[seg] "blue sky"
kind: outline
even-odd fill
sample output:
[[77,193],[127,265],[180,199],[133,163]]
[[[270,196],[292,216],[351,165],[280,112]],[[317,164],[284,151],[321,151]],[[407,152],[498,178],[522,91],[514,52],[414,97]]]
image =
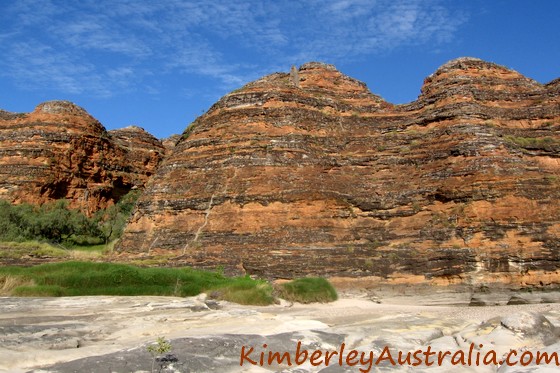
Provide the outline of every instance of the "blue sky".
[[331,63],[344,73],[365,82],[371,91],[394,103],[404,103],[416,99],[424,79],[448,60],[463,56],[477,57],[504,65],[544,84],[560,76],[560,0],[343,0],[275,1],[111,0],[0,0],[0,109],[17,112],[30,112],[40,102],[57,99],[70,100],[83,107],[110,129],[136,124],[160,138],[181,132],[199,115],[225,94],[264,75],[279,71],[289,72],[290,66],[316,60]]

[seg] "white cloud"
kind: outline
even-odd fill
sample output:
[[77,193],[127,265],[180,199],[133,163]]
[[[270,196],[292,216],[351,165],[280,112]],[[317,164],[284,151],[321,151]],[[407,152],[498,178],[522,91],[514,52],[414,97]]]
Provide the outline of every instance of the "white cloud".
[[[291,39],[300,42],[299,55],[313,56],[317,59],[333,62],[342,59],[353,58],[379,53],[386,53],[404,46],[411,46],[422,45],[429,41],[440,42],[447,40],[450,35],[454,33],[464,20],[462,16],[452,13],[437,2],[431,1],[408,0],[394,1],[372,1],[346,0],[332,3],[330,7],[323,7],[321,3],[314,3],[313,8],[306,10],[317,15],[309,22],[304,25],[304,37],[292,34]],[[442,32],[447,38],[441,37]]]
[[112,96],[114,88],[127,89],[129,80],[133,75],[133,69],[122,67],[114,69],[101,70],[92,63],[66,52],[57,50],[34,40],[30,40],[25,43],[13,45],[8,55],[3,62],[10,68],[4,72],[9,74],[18,85],[26,89],[34,90],[45,87],[65,93],[74,94],[85,94],[103,97]]
[[114,91],[148,86],[157,91],[157,78],[163,74],[191,74],[211,78],[214,84],[230,89],[270,71],[270,66],[285,66],[314,59],[335,63],[379,53],[389,53],[396,48],[447,42],[452,39],[464,18],[438,1],[404,0],[346,0],[294,2],[285,0],[277,2],[216,0],[211,2],[205,1],[166,0],[147,2],[124,0],[113,2],[90,0],[54,3],[49,0],[19,0],[0,15],[0,24],[8,25],[0,36],[0,73],[28,88],[46,86],[73,93],[84,92],[102,96],[111,95]]
[[27,88],[32,88],[38,85],[42,86],[51,84],[60,89],[66,92],[73,93],[80,93],[82,89],[81,85],[72,77],[75,75],[88,75],[94,70],[93,66],[88,64],[80,64],[73,61],[66,55],[58,53],[51,47],[33,41],[28,43],[13,45],[10,54],[7,58],[11,73],[19,84]]
[[133,34],[124,35],[118,26],[116,26],[113,20],[97,15],[91,16],[87,15],[77,20],[69,22],[62,27],[55,25],[49,27],[50,32],[59,40],[75,49],[88,50],[96,50],[110,52],[127,55],[133,57],[142,57],[150,54],[150,47],[140,40]]

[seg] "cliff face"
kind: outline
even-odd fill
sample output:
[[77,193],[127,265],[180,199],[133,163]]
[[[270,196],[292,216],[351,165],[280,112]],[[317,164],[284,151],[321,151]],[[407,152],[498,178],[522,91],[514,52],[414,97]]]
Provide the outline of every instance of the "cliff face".
[[502,284],[509,286],[544,286],[558,283],[560,258],[560,99],[557,80],[545,86],[503,67],[476,59],[457,59],[446,64],[425,80],[419,99],[407,105],[392,105],[370,92],[364,84],[340,73],[333,66],[310,62],[288,74],[271,74],[225,96],[186,130],[171,156],[162,163],[146,190],[118,248],[126,256],[171,255],[173,263],[209,267],[221,265],[232,271],[274,277],[294,277],[312,275],[363,277],[377,283]]
[[107,132],[103,126],[83,109],[68,101],[51,101],[38,105],[32,113],[11,113],[4,111],[0,112],[0,198],[14,202],[42,203],[50,200],[64,198],[69,200],[72,207],[79,207],[90,213],[116,201],[134,187],[142,187],[162,158],[164,153],[163,144],[141,129],[133,128]]

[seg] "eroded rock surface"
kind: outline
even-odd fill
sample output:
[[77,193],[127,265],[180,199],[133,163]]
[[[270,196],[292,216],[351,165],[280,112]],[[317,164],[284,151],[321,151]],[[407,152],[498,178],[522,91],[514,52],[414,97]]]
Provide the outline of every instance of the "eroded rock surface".
[[0,111],[0,198],[14,202],[42,203],[47,201],[64,198],[69,200],[72,207],[78,207],[90,213],[115,202],[134,187],[143,187],[163,157],[165,152],[162,143],[138,127],[130,127],[120,130],[107,132],[100,122],[95,119],[82,108],[68,101],[51,101],[40,104],[32,113],[12,113]]
[[[519,365],[508,368],[503,364],[475,365],[476,354],[483,356],[493,350],[498,361],[513,349],[520,354],[526,351],[555,351],[560,343],[556,326],[560,320],[559,304],[482,307],[418,306],[415,297],[407,297],[402,305],[378,304],[365,299],[343,298],[331,304],[287,304],[253,308],[218,301],[218,310],[203,296],[193,298],[135,297],[11,298],[0,298],[0,372],[60,372],[189,372],[359,372],[411,372],[516,372],[526,368]],[[298,341],[306,351],[341,351],[345,358],[352,350],[374,356],[375,362],[387,347],[397,362],[399,351],[406,353],[418,350],[438,352],[463,353],[465,364],[452,364],[449,355],[439,365],[435,356],[430,367],[423,362],[419,365],[393,364],[386,357],[377,364],[358,363],[351,366],[345,363],[339,364],[336,355],[327,366],[324,359],[315,367],[308,359],[297,364],[294,360]],[[245,359],[240,367],[241,351],[254,348],[248,357],[257,363],[261,352],[290,353],[292,363],[254,365]],[[172,348],[155,361],[147,349],[159,336],[169,341]],[[501,324],[505,321],[511,326],[530,315],[537,323],[507,329]],[[540,372],[559,368],[553,363],[530,367]],[[468,366],[468,354],[472,347],[472,364]]]
[[369,278],[374,283],[401,283],[466,284],[470,286],[547,287],[559,284],[560,202],[560,98],[557,81],[543,85],[502,66],[472,58],[463,58],[447,63],[426,79],[418,100],[404,105],[393,105],[371,93],[364,84],[337,71],[332,65],[309,63],[292,72],[271,74],[223,97],[186,130],[171,156],[163,162],[144,195],[118,249],[123,256],[168,255],[171,263],[209,267],[224,266],[228,271],[271,277],[287,278],[314,275]]

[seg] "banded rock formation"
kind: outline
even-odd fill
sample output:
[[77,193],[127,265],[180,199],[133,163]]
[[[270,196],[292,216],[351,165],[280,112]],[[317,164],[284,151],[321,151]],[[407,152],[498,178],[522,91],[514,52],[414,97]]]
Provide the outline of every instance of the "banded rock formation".
[[560,202],[560,100],[558,80],[543,85],[502,66],[471,58],[462,58],[447,63],[426,79],[418,99],[410,104],[394,105],[371,93],[363,83],[342,74],[329,64],[307,63],[294,72],[271,74],[223,97],[184,132],[172,155],[161,164],[145,191],[118,247],[123,256],[169,257],[170,263],[212,268],[220,265],[233,272],[277,278],[323,275],[334,277],[365,277],[373,283],[404,283],[465,284],[471,286],[502,285],[512,287],[550,286],[559,284]]
[[115,202],[134,187],[142,187],[160,162],[165,152],[162,144],[152,136],[138,127],[129,128],[107,132],[101,124],[83,109],[76,105],[67,101],[51,101],[40,104],[32,113],[11,113],[0,110],[0,198],[14,202],[43,203],[47,201],[64,198],[69,200],[72,207],[81,208],[90,213]]

